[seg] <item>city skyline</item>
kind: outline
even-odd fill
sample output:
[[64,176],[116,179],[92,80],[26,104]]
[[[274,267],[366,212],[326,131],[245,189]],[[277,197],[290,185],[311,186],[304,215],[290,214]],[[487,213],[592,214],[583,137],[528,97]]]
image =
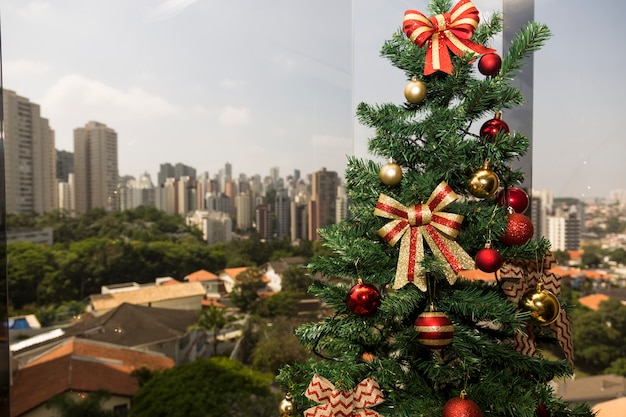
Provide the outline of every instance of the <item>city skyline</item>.
[[[235,174],[265,175],[276,165],[284,177],[297,168],[305,175],[325,167],[343,178],[348,154],[368,159],[366,144],[368,133],[354,121],[354,108],[357,103],[401,102],[406,76],[379,56],[380,45],[398,29],[405,9],[426,10],[427,0],[386,3],[366,0],[360,2],[323,0],[312,7],[285,1],[270,2],[261,9],[250,1],[222,2],[182,0],[92,3],[89,7],[78,1],[63,2],[3,0],[3,86],[39,104],[56,135],[57,149],[72,151],[73,130],[93,120],[106,124],[118,133],[120,175],[138,176],[147,171],[154,179],[161,163],[182,163],[213,174],[230,161]],[[612,189],[625,189],[626,167],[620,160],[626,146],[619,124],[620,97],[626,94],[620,75],[626,67],[623,55],[618,54],[617,17],[626,6],[611,0],[612,13],[605,13],[587,2],[554,0],[535,3],[535,19],[548,24],[555,35],[535,56],[533,188],[551,189],[557,197],[607,197]],[[502,0],[474,0],[483,16],[502,9]],[[584,36],[573,22],[604,21],[593,36]]]

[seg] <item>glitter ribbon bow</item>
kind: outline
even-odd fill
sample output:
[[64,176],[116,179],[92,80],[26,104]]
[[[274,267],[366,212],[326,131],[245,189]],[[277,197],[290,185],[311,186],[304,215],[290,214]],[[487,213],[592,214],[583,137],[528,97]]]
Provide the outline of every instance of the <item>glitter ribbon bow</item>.
[[304,417],[384,417],[369,408],[384,402],[384,397],[377,381],[371,378],[363,379],[353,390],[346,392],[337,390],[332,383],[323,377],[316,374],[313,377],[305,393],[305,397],[322,404],[307,409],[304,413]]
[[475,269],[474,261],[454,240],[458,234],[464,216],[440,211],[459,197],[447,183],[442,181],[433,192],[426,204],[418,204],[407,207],[387,195],[381,194],[374,211],[375,215],[393,220],[380,229],[377,233],[392,246],[401,241],[400,251],[394,284],[394,288],[400,288],[410,281],[423,291],[427,291],[426,276],[420,264],[424,257],[424,250],[423,239],[426,241],[434,255],[438,258],[444,260],[444,271],[448,282],[453,285],[456,280],[458,272],[465,269]]
[[496,51],[473,42],[470,40],[479,22],[479,11],[470,0],[461,0],[454,6],[450,12],[436,15],[429,18],[417,10],[407,10],[404,17],[403,32],[412,42],[421,47],[428,41],[428,46],[425,64],[424,74],[428,75],[440,70],[452,75],[453,69],[449,52],[450,51],[459,57],[468,52],[479,55]]
[[[550,270],[557,265],[556,259],[550,251],[540,262],[513,262],[510,267],[506,264],[502,266],[502,270],[520,271],[514,274],[521,279],[506,280],[502,285],[502,289],[506,297],[517,305],[525,293],[534,289],[538,283],[542,283],[544,287],[558,297],[561,292],[561,277]],[[570,320],[564,309],[560,309],[557,319],[548,326],[554,333],[561,348],[572,369],[574,365],[573,337]],[[514,338],[514,345],[517,351],[531,356],[536,353],[536,342],[533,327],[528,325],[525,332],[517,332]]]

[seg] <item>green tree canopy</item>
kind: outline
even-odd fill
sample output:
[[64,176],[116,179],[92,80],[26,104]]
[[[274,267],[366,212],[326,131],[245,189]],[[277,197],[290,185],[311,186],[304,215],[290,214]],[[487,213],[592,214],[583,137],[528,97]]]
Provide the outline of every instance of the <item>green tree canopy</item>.
[[143,385],[133,399],[133,406],[130,411],[130,417],[248,417],[252,415],[260,417],[275,417],[279,399],[270,392],[271,375],[257,372],[249,369],[240,363],[223,357],[213,357],[178,366],[156,374]]
[[617,300],[608,300],[601,303],[598,311],[589,310],[577,315],[573,321],[573,332],[577,366],[584,370],[593,374],[601,373],[612,366],[619,367],[622,363],[617,360],[626,356],[626,307]]
[[101,403],[110,397],[109,393],[102,390],[89,393],[83,398],[79,398],[75,395],[71,395],[67,393],[60,394],[50,399],[46,405],[47,409],[55,409],[60,413],[59,417],[115,417],[118,415],[112,410],[107,410],[103,409]]

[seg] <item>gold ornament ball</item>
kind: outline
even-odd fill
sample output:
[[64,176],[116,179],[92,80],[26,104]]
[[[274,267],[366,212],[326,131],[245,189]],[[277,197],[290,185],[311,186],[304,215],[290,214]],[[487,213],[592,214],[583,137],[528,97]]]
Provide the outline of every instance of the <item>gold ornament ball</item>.
[[426,95],[427,89],[425,84],[414,77],[406,86],[404,90],[404,94],[407,101],[413,104],[417,104],[423,101]]
[[279,407],[279,416],[282,417],[291,417],[295,416],[293,404],[291,400],[291,394],[287,393],[284,399],[280,402]]
[[393,162],[389,162],[381,167],[379,174],[380,180],[386,185],[392,186],[396,185],[400,183],[402,178],[402,168],[397,164]]
[[531,312],[531,319],[536,323],[540,325],[549,325],[557,319],[561,309],[560,304],[556,296],[551,291],[544,289],[542,284],[540,282],[534,290],[529,291],[524,294],[520,300],[519,307],[523,310]]
[[500,184],[499,178],[496,173],[485,167],[478,170],[473,173],[468,182],[468,188],[471,194],[479,198],[488,198],[494,195],[498,191]]

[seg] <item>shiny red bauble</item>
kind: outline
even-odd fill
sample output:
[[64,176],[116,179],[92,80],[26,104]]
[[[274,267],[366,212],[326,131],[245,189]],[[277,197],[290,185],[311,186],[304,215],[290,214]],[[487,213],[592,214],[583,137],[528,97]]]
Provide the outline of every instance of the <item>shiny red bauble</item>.
[[509,187],[509,188],[500,190],[496,196],[496,201],[498,205],[505,207],[509,207],[513,209],[516,213],[525,213],[529,206],[529,197],[527,193],[522,189],[517,187]]
[[519,246],[525,244],[533,237],[534,231],[534,227],[531,220],[525,215],[518,213],[509,213],[505,232],[500,237],[500,241],[510,246]]
[[495,272],[500,269],[503,263],[503,259],[501,255],[497,250],[490,247],[485,247],[477,252],[475,259],[476,267],[480,270],[484,272],[490,273]]
[[537,417],[551,417],[551,415],[545,404],[541,403],[537,405],[535,413]]
[[414,327],[418,334],[417,338],[419,343],[424,346],[431,349],[440,349],[445,347],[452,342],[454,331],[454,327],[451,321],[445,313],[432,311],[421,313],[416,320]]
[[502,61],[499,55],[495,53],[487,53],[481,57],[478,63],[478,68],[480,73],[486,76],[493,76],[499,73],[501,67]]
[[363,317],[375,314],[380,304],[380,294],[378,290],[374,285],[360,282],[355,285],[349,290],[346,301],[348,308],[356,315]]
[[451,399],[447,401],[443,408],[442,413],[442,417],[483,417],[483,414],[480,408],[476,403],[471,400],[466,398],[457,397]]
[[502,121],[498,112],[495,117],[487,121],[481,126],[480,131],[480,137],[488,141],[495,141],[496,135],[500,132],[509,133],[509,128],[506,122]]

